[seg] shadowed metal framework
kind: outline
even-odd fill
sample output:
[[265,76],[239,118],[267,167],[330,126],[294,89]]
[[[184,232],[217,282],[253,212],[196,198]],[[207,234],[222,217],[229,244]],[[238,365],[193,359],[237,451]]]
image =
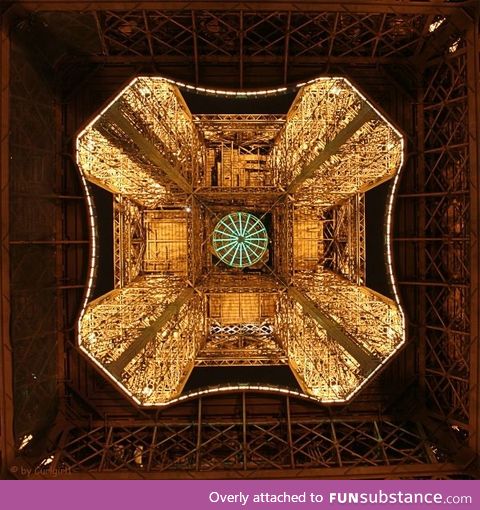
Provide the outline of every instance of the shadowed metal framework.
[[[2,7],[1,68],[1,283],[2,301],[1,449],[3,474],[13,465],[44,463],[72,478],[251,477],[478,478],[479,426],[478,270],[479,2],[361,0],[356,2],[235,2],[80,2],[26,0]],[[189,85],[210,88],[281,87],[323,74],[348,75],[374,98],[407,135],[407,158],[399,183],[392,229],[395,270],[408,321],[410,343],[372,385],[360,392],[351,402],[330,408],[262,386],[196,393],[158,412],[135,409],[105,382],[76,351],[73,327],[84,296],[91,240],[85,218],[91,214],[73,161],[75,133],[103,102],[136,74],[160,74]],[[145,246],[139,241],[139,210],[126,200],[132,234],[124,237],[152,268],[157,262],[145,255],[161,249],[155,236]],[[330,211],[332,229],[351,237],[349,217],[365,204],[351,201]],[[363,273],[356,266],[365,262],[330,242],[327,253],[333,270],[340,259],[348,275]],[[223,280],[211,281],[211,295],[225,287]],[[150,214],[152,231],[162,232],[158,219]],[[211,331],[223,335],[222,325],[211,321]],[[226,341],[221,335],[211,349]]]

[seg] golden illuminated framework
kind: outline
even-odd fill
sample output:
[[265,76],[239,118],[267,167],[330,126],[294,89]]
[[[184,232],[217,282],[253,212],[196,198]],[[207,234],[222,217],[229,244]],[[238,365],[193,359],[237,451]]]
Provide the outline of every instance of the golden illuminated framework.
[[[114,194],[115,290],[85,305],[78,326],[80,348],[136,402],[143,405],[165,405],[178,397],[194,365],[203,366],[275,365],[288,363],[305,393],[324,402],[340,402],[351,398],[404,342],[404,318],[398,303],[365,287],[365,192],[397,174],[403,159],[403,137],[346,78],[321,78],[303,85],[287,115],[191,115],[176,85],[160,77],[136,78],[78,135],[77,158],[83,176]],[[212,231],[222,218],[237,211],[252,213],[266,226],[270,242],[262,260],[240,269],[222,263],[212,246]],[[394,288],[389,244],[391,207],[390,197],[387,225],[387,251],[390,277]],[[242,226],[237,234],[243,243]],[[92,260],[96,257],[94,242]]]

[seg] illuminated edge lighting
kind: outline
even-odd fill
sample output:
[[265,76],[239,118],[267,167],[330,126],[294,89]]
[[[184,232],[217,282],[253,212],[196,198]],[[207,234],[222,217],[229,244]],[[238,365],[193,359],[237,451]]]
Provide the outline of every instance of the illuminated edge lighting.
[[[406,337],[406,327],[405,314],[399,296],[396,279],[393,270],[392,241],[392,231],[391,227],[395,197],[399,181],[400,174],[404,164],[405,156],[405,144],[403,134],[386,118],[384,114],[377,109],[364,94],[362,94],[348,79],[341,77],[335,78],[347,83],[375,112],[398,136],[401,147],[401,159],[394,176],[390,194],[388,199],[387,212],[386,238],[387,260],[387,270],[394,296],[394,300],[397,306],[401,320],[402,338],[398,345],[382,361],[346,398],[341,401],[345,402],[351,400],[376,373],[381,370],[390,359],[405,345]],[[317,401],[326,402],[330,402],[327,400],[316,399]]]
[[[90,247],[88,271],[86,291],[79,316],[77,320],[77,324],[79,345],[81,344],[81,321],[84,315],[91,295],[96,273],[97,249],[96,243],[97,235],[97,226],[94,212],[93,199],[90,192],[90,189],[84,175],[80,165],[77,165],[80,172],[81,181],[85,194],[87,203],[89,220],[90,240]],[[77,148],[77,156],[78,154],[78,146]]]
[[[178,404],[197,397],[216,393],[224,393],[244,390],[255,391],[283,394],[312,401],[318,404],[319,402],[326,403],[343,403],[348,399],[322,399],[302,392],[272,385],[242,384],[233,384],[222,386],[216,386],[190,392],[171,399],[166,402],[150,403],[145,403],[140,400],[122,383],[117,379],[97,360],[80,344],[80,349],[108,376],[110,380],[126,393],[135,404],[144,407],[165,407]],[[347,398],[350,399],[355,393],[357,389]]]
[[400,300],[398,288],[393,268],[392,237],[392,220],[394,208],[394,204],[400,177],[404,165],[405,157],[405,144],[403,135],[399,134],[401,133],[394,128],[400,137],[401,149],[401,157],[400,164],[394,177],[390,193],[388,200],[387,211],[386,238],[387,258],[387,266],[391,287],[393,291],[395,300],[402,320],[402,341],[398,347],[392,353],[392,354],[405,343],[406,337],[406,327],[405,314]]
[[[391,358],[405,345],[406,337],[406,329],[405,314],[399,296],[396,279],[393,270],[392,239],[392,234],[391,227],[394,205],[394,201],[399,181],[400,174],[404,164],[405,154],[405,148],[404,137],[399,130],[394,127],[360,92],[359,94],[394,131],[399,136],[401,147],[401,159],[394,177],[388,200],[387,211],[386,239],[387,259],[387,270],[394,296],[394,300],[401,318],[402,333],[402,337],[399,343],[382,361],[346,398],[340,401],[346,402],[352,399],[376,373],[380,371]],[[332,402],[327,400],[317,399],[317,401],[324,402]]]
[[[319,403],[319,399],[305,393],[273,385],[267,385],[247,384],[233,384],[221,386],[216,386],[192,391],[171,400],[167,403],[161,404],[142,404],[146,407],[163,407],[173,405],[202,396],[218,393],[226,393],[240,391],[259,391],[263,392],[274,393],[291,396],[314,402],[318,404]],[[345,401],[343,400],[326,400],[322,402],[340,403]]]
[[351,400],[363,387],[390,359],[404,345],[406,337],[405,326],[405,315],[400,301],[393,269],[391,226],[394,199],[399,180],[400,173],[404,163],[404,138],[402,134],[347,78],[339,76],[327,76],[315,78],[305,82],[297,83],[294,88],[299,88],[316,82],[336,80],[342,81],[354,90],[399,137],[401,146],[401,161],[394,178],[387,209],[386,245],[387,249],[387,267],[391,285],[402,322],[402,340],[396,347],[347,397],[340,399],[322,399],[302,392],[269,386],[250,385],[217,387],[186,394],[162,403],[149,404],[143,403],[123,384],[110,373],[97,359],[92,356],[82,344],[81,339],[81,322],[85,314],[92,291],[95,275],[97,254],[96,239],[97,231],[92,196],[78,158],[79,148],[79,140],[118,99],[123,95],[126,90],[142,79],[161,80],[180,87],[212,94],[242,97],[282,93],[290,89],[285,87],[254,91],[231,91],[196,87],[164,77],[143,75],[134,78],[79,132],[76,138],[76,160],[88,204],[91,246],[87,285],[84,299],[77,323],[77,335],[79,348],[119,387],[139,406],[148,407],[165,407],[200,395],[246,389],[261,391],[277,392],[308,399],[318,403],[342,403]]
[[[82,166],[79,159],[80,140],[86,133],[113,104],[123,95],[126,90],[134,85],[142,77],[135,77],[126,85],[119,92],[76,136],[76,151],[75,158],[80,175],[87,202],[89,221],[90,239],[91,243],[87,282],[87,286],[77,323],[77,331],[78,345],[86,352],[82,345],[81,338],[81,322],[85,314],[86,310],[92,291],[96,270],[97,249],[96,245],[97,233],[97,228],[94,210],[93,200],[88,183],[85,177]],[[93,357],[89,355],[92,360]]]

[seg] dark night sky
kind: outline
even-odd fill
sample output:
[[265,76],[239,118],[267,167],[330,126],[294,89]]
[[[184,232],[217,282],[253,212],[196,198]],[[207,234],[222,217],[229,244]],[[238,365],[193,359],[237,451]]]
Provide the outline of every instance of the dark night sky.
[[[386,202],[388,197],[389,183],[387,182],[366,193],[366,251],[367,255],[366,276],[367,286],[385,295],[391,296],[387,281],[384,244],[384,223]],[[278,367],[247,367],[195,368],[184,390],[189,390],[213,384],[232,383],[263,383],[280,384],[298,390],[298,385],[288,366]],[[291,93],[264,98],[230,98],[226,99],[181,91],[192,114],[211,113],[287,113],[295,95]],[[113,288],[113,210],[112,195],[99,187],[91,185],[96,207],[99,239],[99,260],[94,298],[100,296]]]

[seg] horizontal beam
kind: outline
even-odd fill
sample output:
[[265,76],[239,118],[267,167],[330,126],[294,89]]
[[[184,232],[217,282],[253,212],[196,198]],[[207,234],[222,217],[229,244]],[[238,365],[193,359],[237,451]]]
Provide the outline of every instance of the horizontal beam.
[[360,365],[363,371],[367,374],[372,372],[380,363],[375,359],[372,354],[347,335],[341,327],[331,318],[321,311],[313,301],[302,293],[297,289],[293,287],[289,287],[287,291],[288,295],[302,306],[303,310],[316,320],[321,327],[327,331],[328,335],[346,350]]
[[396,197],[398,199],[410,199],[431,198],[439,197],[460,196],[466,196],[469,194],[469,190],[446,190],[444,191],[427,192],[409,193],[397,194]]
[[420,280],[405,281],[397,281],[398,285],[407,286],[431,287],[459,288],[469,288],[470,286],[469,284],[458,282],[440,282]]
[[278,0],[269,2],[261,1],[238,1],[228,0],[220,2],[216,1],[194,0],[187,1],[131,0],[99,0],[95,1],[47,0],[17,0],[17,4],[28,10],[35,11],[74,11],[78,12],[102,10],[132,10],[153,9],[170,11],[187,10],[243,11],[250,12],[254,11],[331,12],[387,13],[410,14],[443,14],[447,15],[462,7],[473,6],[477,0],[472,0],[459,3],[452,3],[445,0],[439,0],[434,2],[414,1],[400,3],[396,0],[340,0],[336,2],[329,0],[316,0],[292,2],[285,0]]
[[320,166],[327,161],[334,155],[339,152],[340,148],[367,122],[374,118],[374,111],[366,102],[360,109],[356,116],[343,128],[339,132],[332,140],[327,142],[322,152],[312,161],[306,165],[290,184],[287,189],[287,193],[294,193],[307,179],[311,178]]
[[454,241],[457,242],[464,242],[469,241],[470,238],[465,236],[464,237],[460,237],[452,235],[446,235],[441,237],[429,237],[425,236],[409,237],[397,237],[393,238],[393,241],[398,242],[440,242],[449,243]]
[[78,244],[82,245],[86,245],[90,244],[90,240],[14,240],[10,241],[10,245],[73,245]]
[[131,343],[119,357],[114,361],[107,365],[109,371],[117,377],[120,377],[122,372],[131,360],[143,350],[156,336],[169,320],[173,318],[178,313],[182,307],[194,294],[194,289],[190,287],[181,292],[174,302],[168,305],[160,317],[158,318],[142,331],[139,337]]
[[[67,55],[59,61],[59,68],[63,64],[89,63],[96,64],[137,64],[141,63],[148,64],[181,65],[198,63],[205,65],[229,66],[239,62],[239,55],[199,55],[197,61],[193,56],[173,55],[151,55],[147,53],[143,55],[134,54],[118,55]],[[314,56],[288,57],[289,67],[310,67],[314,65],[323,64],[341,65],[346,64],[372,65],[393,64],[408,64],[411,58],[398,55],[386,56],[369,56],[347,55],[342,56],[316,55]],[[243,60],[245,64],[264,66],[282,66],[285,62],[283,55],[260,56],[256,55],[243,55]]]
[[154,165],[161,169],[167,176],[173,182],[188,194],[192,194],[192,186],[165,158],[152,142],[143,136],[130,121],[123,116],[117,105],[113,105],[105,114],[105,118],[119,127],[132,141],[140,150],[143,155]]

